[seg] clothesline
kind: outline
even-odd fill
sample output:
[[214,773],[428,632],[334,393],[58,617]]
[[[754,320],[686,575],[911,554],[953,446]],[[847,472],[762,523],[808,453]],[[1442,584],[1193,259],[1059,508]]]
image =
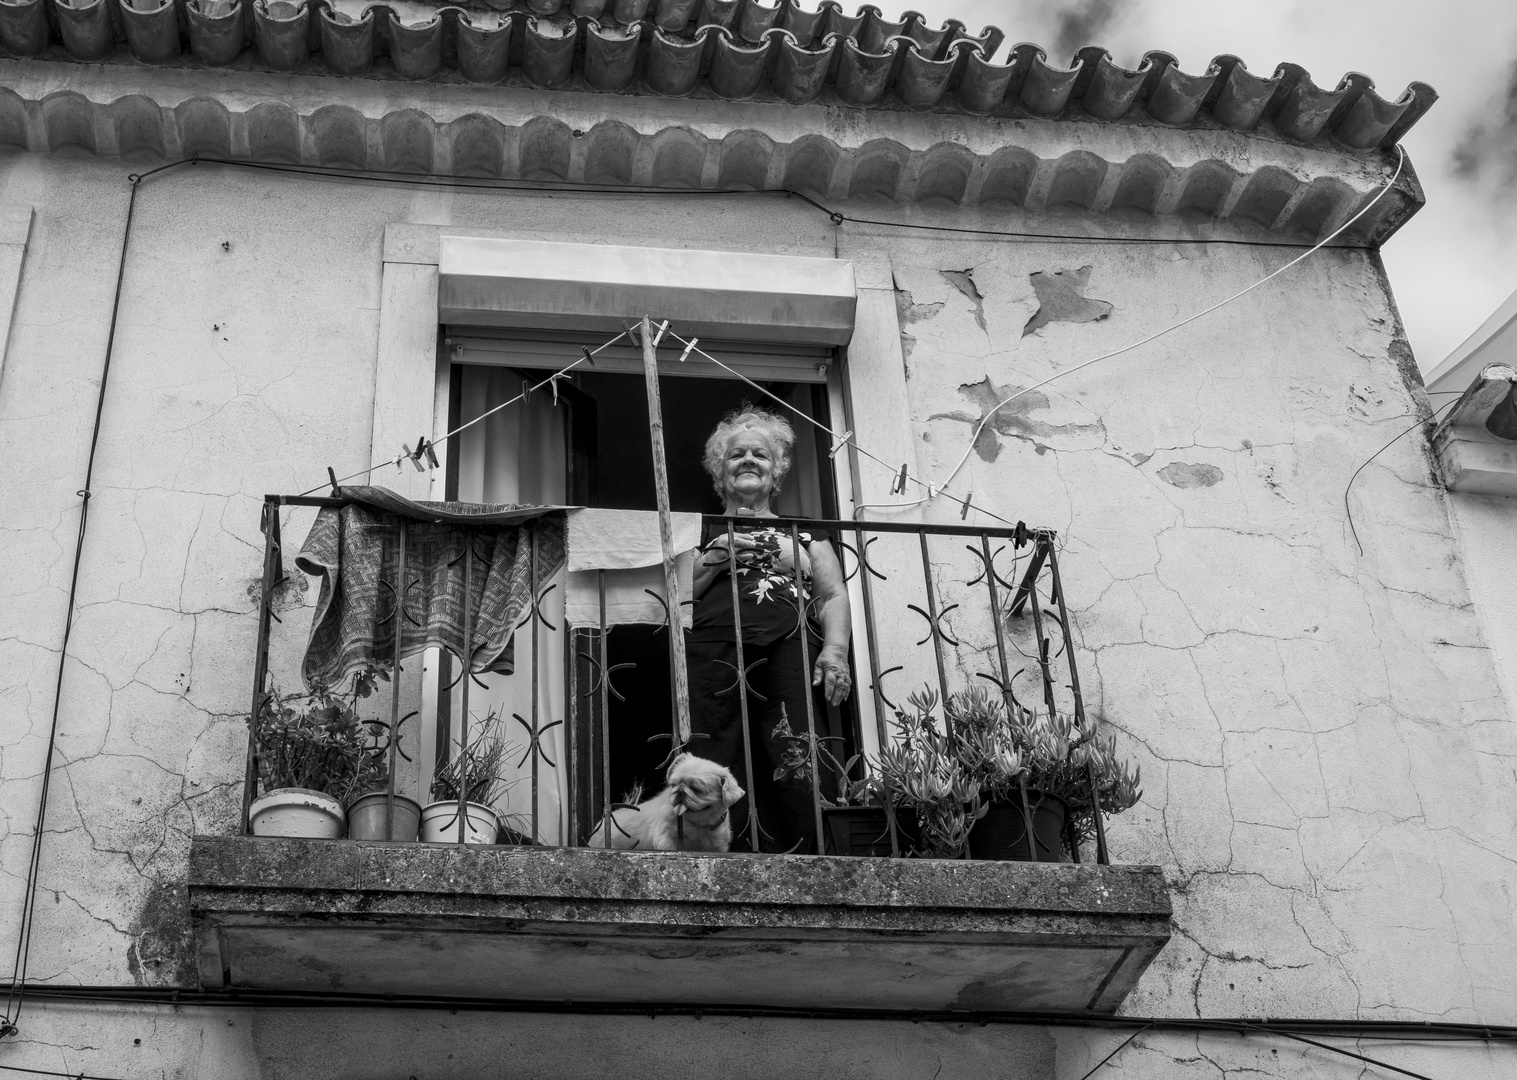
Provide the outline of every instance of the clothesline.
[[[545,387],[553,387],[556,400],[556,381],[567,376],[570,371],[585,363],[595,366],[592,358],[630,334],[626,329],[595,348],[583,347],[581,356],[535,385],[524,389],[522,393],[486,411],[435,439],[422,435],[414,451],[404,443],[400,455],[338,479],[329,467],[329,482],[333,488],[354,479],[367,476],[379,469],[391,465],[399,467],[408,459],[420,470],[428,470],[437,466],[434,447],[494,414],[529,397],[534,392]],[[322,484],[301,493],[304,497],[322,489]]]
[[[1405,165],[1405,151],[1398,145],[1398,162],[1391,178],[1369,202],[1322,241],[1254,283],[1224,299],[1136,341],[1053,374],[1008,396],[982,417],[970,437],[968,446],[946,479],[938,484],[910,475],[907,462],[897,467],[860,445],[851,429],[838,433],[699,347],[697,338],[686,339],[670,329],[668,319],[658,324],[654,345],[666,334],[685,347],[678,360],[684,362],[694,353],[734,376],[829,436],[834,457],[846,446],[890,471],[894,478],[891,494],[905,494],[908,482],[927,492],[924,498],[902,503],[855,503],[854,518],[867,509],[902,510],[943,497],[961,507],[961,517],[966,517],[971,509],[1011,525],[1009,520],[985,508],[972,505],[973,490],[962,499],[948,490],[964,467],[986,425],[1006,405],[1065,376],[1147,345],[1237,300],[1304,261],[1344,233],[1372,209],[1399,180]],[[594,364],[593,357],[625,338],[636,343],[633,327],[628,327],[596,348],[582,347],[582,356],[515,397],[492,408],[436,439],[421,436],[414,450],[403,443],[400,455],[339,479],[329,467],[329,481],[333,488],[388,465],[400,466],[409,459],[419,471],[438,465],[433,447],[491,415],[528,398],[530,394],[547,386],[556,390],[556,382],[584,363]],[[320,485],[303,493],[309,495],[322,489]]]

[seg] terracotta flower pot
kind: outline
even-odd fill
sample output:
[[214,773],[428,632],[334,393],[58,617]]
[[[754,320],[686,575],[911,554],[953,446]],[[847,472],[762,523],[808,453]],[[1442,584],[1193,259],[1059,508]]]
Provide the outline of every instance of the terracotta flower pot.
[[471,844],[495,844],[499,831],[499,818],[492,807],[470,802],[465,804],[466,812],[464,821],[460,823],[456,801],[430,803],[421,813],[421,840],[432,843],[457,843],[463,831],[463,842]]
[[360,840],[415,842],[418,838],[422,808],[418,803],[406,796],[394,795],[392,827],[386,836],[387,793],[374,791],[359,798],[348,809],[348,839]]
[[300,788],[281,788],[267,792],[252,802],[249,817],[251,831],[254,835],[332,839],[341,839],[345,831],[345,818],[341,804],[336,798],[315,790]]

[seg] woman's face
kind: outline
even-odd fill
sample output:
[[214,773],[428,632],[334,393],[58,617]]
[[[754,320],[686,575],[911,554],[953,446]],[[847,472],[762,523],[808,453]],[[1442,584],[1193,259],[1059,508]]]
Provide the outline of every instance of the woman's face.
[[729,435],[722,465],[723,489],[729,499],[735,497],[750,499],[769,496],[773,492],[775,452],[771,441],[755,428],[747,427]]

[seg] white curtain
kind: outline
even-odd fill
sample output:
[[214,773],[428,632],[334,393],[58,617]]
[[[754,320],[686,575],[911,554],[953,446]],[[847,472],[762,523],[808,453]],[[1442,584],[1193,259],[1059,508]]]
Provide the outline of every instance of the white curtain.
[[[472,684],[469,705],[471,733],[493,711],[498,717],[498,735],[514,748],[508,755],[503,775],[509,787],[496,806],[508,826],[526,837],[532,834],[530,730],[514,717],[531,724],[533,664],[537,663],[540,746],[547,759],[538,756],[538,844],[566,844],[567,769],[564,754],[566,724],[564,588],[561,571],[542,606],[544,615],[556,630],[538,626],[540,658],[533,656],[530,624],[516,631],[514,675],[480,675],[488,690]],[[459,436],[458,499],[465,502],[563,504],[568,500],[564,408],[556,407],[552,394],[544,390],[477,423]],[[507,368],[463,366],[459,422],[466,422],[522,392],[522,376]],[[460,686],[452,691],[452,730],[456,739],[461,719]]]

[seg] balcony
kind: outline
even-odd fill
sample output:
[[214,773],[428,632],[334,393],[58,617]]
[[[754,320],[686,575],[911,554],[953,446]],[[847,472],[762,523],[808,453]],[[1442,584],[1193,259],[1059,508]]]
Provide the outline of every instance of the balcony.
[[[1158,868],[1109,864],[1101,793],[1076,806],[1053,853],[1028,844],[1037,861],[944,857],[891,813],[869,856],[764,852],[750,817],[735,831],[730,853],[606,849],[625,742],[617,730],[641,723],[670,730],[646,760],[658,762],[683,740],[665,681],[673,664],[643,662],[664,692],[649,694],[647,678],[622,683],[645,694],[620,704],[613,641],[625,628],[572,626],[548,600],[563,576],[540,575],[533,561],[528,605],[515,629],[517,669],[502,682],[465,674],[443,649],[419,666],[398,646],[390,653],[387,686],[363,705],[391,794],[420,793],[481,722],[479,702],[507,684],[537,688],[529,703],[513,710],[512,793],[497,807],[512,826],[496,844],[386,840],[296,839],[251,834],[247,814],[260,774],[258,743],[250,738],[243,835],[194,838],[188,882],[204,986],[601,1005],[891,1011],[1115,1011],[1169,937],[1169,898]],[[852,603],[854,696],[842,710],[820,702],[795,721],[819,837],[840,791],[902,739],[900,705],[910,687],[925,685],[947,697],[978,678],[1011,706],[1030,693],[1052,712],[1083,716],[1052,534],[1041,530],[785,520],[778,528],[830,533]],[[340,509],[342,501],[271,497],[266,508],[265,588],[254,674],[254,716],[271,698],[271,669],[291,653],[275,639],[307,632],[283,623],[272,599],[286,561],[279,525],[282,504]],[[386,562],[388,595],[413,595],[404,557]],[[733,678],[744,717],[758,703],[747,680]],[[849,775],[829,778],[822,760],[829,745]],[[756,791],[752,753],[738,770],[746,792]],[[675,649],[666,606],[657,648]],[[379,619],[396,628],[408,610],[395,603]],[[733,527],[721,518],[706,520],[708,536]],[[407,522],[386,518],[403,548]],[[1024,783],[1019,813],[1033,835]],[[457,654],[477,655],[472,639]]]
[[193,844],[189,882],[203,985],[595,1004],[910,1011],[1115,1010],[1169,937],[1169,901],[1161,873],[1152,867],[809,856],[726,856],[557,848],[198,837]]

